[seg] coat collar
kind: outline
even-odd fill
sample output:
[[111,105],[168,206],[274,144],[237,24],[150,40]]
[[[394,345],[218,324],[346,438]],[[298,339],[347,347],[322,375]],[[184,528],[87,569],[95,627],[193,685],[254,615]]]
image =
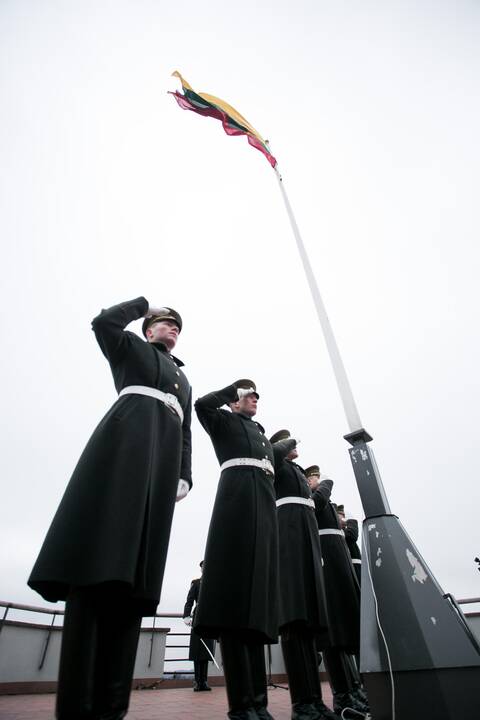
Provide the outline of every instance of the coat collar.
[[184,363],[179,359],[170,353],[169,352],[165,344],[160,342],[156,342],[154,343],[149,343],[152,345],[158,350],[163,353],[167,354],[175,363],[178,367],[183,367]]

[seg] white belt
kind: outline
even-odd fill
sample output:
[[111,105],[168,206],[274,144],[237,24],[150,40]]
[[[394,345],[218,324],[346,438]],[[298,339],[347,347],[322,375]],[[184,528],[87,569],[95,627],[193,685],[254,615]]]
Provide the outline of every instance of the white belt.
[[276,500],[276,506],[279,507],[286,504],[299,504],[304,505],[310,507],[314,509],[315,505],[313,499],[296,496],[287,496],[289,497],[284,497],[280,499]]
[[128,394],[135,394],[147,396],[155,398],[161,401],[178,415],[183,424],[184,415],[183,410],[178,399],[175,395],[161,391],[161,390],[147,386],[139,385],[125,386],[119,393],[119,397]]
[[362,562],[361,559],[352,559],[352,564],[357,564],[361,565]]
[[274,469],[272,463],[266,458],[262,459],[246,458],[233,458],[222,463],[220,467],[221,471],[225,470],[225,469],[237,466],[251,466],[258,467],[262,469],[266,472],[274,475]]
[[326,528],[328,529],[320,529],[318,532],[319,535],[339,535],[343,537],[344,539],[344,534],[343,530],[330,528]]

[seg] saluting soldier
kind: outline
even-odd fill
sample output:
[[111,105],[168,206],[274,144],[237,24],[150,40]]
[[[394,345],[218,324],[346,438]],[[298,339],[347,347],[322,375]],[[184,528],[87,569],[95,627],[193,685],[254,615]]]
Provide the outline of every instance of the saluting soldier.
[[330,647],[324,649],[324,659],[332,687],[334,700],[334,711],[340,714],[346,707],[366,713],[367,708],[363,701],[355,694],[355,679],[351,672],[350,655],[357,655],[359,651],[360,631],[360,588],[353,568],[343,532],[334,505],[330,501],[333,482],[329,477],[321,479],[319,465],[312,465],[306,469],[305,473],[312,491],[321,546],[329,623],[329,631]]
[[[214,657],[215,649],[215,641],[210,639],[202,640],[195,632],[190,632],[189,655],[189,660],[193,661],[194,665],[194,691],[211,691],[211,687],[208,684],[208,662]],[[195,578],[191,583],[184,608],[183,614],[183,618],[186,625],[191,627],[195,616],[196,608],[198,601],[201,584],[201,578]],[[200,563],[200,568],[203,568],[203,559]]]
[[275,462],[275,485],[279,532],[280,614],[279,624],[282,650],[287,672],[292,705],[292,720],[340,720],[323,702],[318,666],[316,639],[320,648],[328,645],[327,616],[320,544],[312,494],[303,470],[295,461],[298,456],[297,443],[288,430],[280,430],[269,439],[273,447]]
[[[196,400],[195,407],[200,422],[209,435],[221,467],[221,473],[207,539],[202,582],[193,630],[204,638],[218,638],[220,643],[231,720],[249,720],[272,718],[267,709],[267,690],[264,645],[278,642],[278,532],[273,479],[273,451],[261,425],[253,420],[259,396],[254,381],[243,379]],[[227,404],[231,410],[222,409]]]
[[359,584],[361,584],[361,553],[357,543],[359,535],[358,521],[353,518],[346,518],[345,510],[343,504],[336,506],[337,515],[338,515],[342,529],[343,529],[347,545],[350,553],[351,559]]
[[[142,615],[154,615],[160,596],[175,501],[185,497],[191,485],[191,388],[181,368],[183,363],[172,355],[182,326],[181,316],[170,307],[152,308],[143,296],[102,311],[91,324],[102,351],[109,363],[119,397],[97,426],[77,464],[28,581],[30,586],[49,601],[66,600],[57,696],[56,714],[59,720],[121,720],[127,711]],[[134,333],[124,330],[128,324],[143,317],[146,342]]]

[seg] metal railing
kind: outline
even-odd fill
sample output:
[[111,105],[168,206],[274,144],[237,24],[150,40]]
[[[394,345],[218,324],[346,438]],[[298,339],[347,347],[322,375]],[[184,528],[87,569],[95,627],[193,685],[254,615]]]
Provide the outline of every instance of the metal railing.
[[[3,616],[0,620],[0,635],[6,622],[8,613],[12,610],[38,614],[50,615],[51,619],[50,624],[46,630],[46,634],[39,660],[38,670],[42,669],[44,665],[50,643],[52,631],[62,626],[55,626],[56,619],[64,616],[64,610],[40,607],[8,602],[0,601],[0,608],[4,608]],[[163,618],[168,619],[180,619],[183,617],[181,613],[156,613],[152,618],[149,656],[148,667],[151,667],[153,651],[154,638],[157,619]],[[168,641],[174,638],[189,638],[191,632],[186,632],[168,631],[166,639],[165,653],[169,650],[176,649],[189,649],[189,644],[184,645],[174,644]],[[448,593],[448,596],[457,605],[464,605],[480,603],[480,597],[456,599]],[[164,663],[183,662],[190,662],[187,657],[164,658]],[[181,675],[193,675],[193,670],[182,670]],[[144,625],[142,629],[148,629]],[[144,620],[148,621],[149,617]]]
[[[46,634],[37,668],[39,671],[43,668],[47,654],[53,630],[57,628],[61,628],[61,625],[54,626],[56,619],[64,616],[64,610],[58,609],[53,609],[16,603],[0,601],[0,608],[4,608],[3,616],[0,620],[0,637],[3,628],[7,620],[8,613],[13,610],[29,613],[49,615],[51,618],[50,624],[46,630]],[[153,650],[157,619],[161,618],[170,619],[180,619],[183,617],[181,613],[157,613],[152,618],[149,656],[148,663],[150,669],[152,662]],[[190,632],[167,632],[165,652],[171,649],[184,649],[188,650],[189,645],[172,644],[168,639],[184,637],[189,638]],[[181,662],[190,662],[187,655],[184,657],[164,658],[164,663]],[[193,675],[193,670],[182,670],[182,675]],[[144,630],[149,628],[142,625]],[[149,618],[143,619],[148,622]]]

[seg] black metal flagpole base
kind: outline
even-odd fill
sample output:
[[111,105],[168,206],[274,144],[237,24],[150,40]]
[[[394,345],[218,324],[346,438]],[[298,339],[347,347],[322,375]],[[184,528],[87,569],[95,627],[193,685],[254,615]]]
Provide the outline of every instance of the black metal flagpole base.
[[366,687],[373,720],[471,720],[480,716],[480,647],[470,630],[460,609],[451,596],[445,595],[419,552],[396,516],[391,513],[371,448],[367,444],[372,438],[364,429],[344,436],[352,446],[349,451],[364,510],[362,569],[360,667]]

